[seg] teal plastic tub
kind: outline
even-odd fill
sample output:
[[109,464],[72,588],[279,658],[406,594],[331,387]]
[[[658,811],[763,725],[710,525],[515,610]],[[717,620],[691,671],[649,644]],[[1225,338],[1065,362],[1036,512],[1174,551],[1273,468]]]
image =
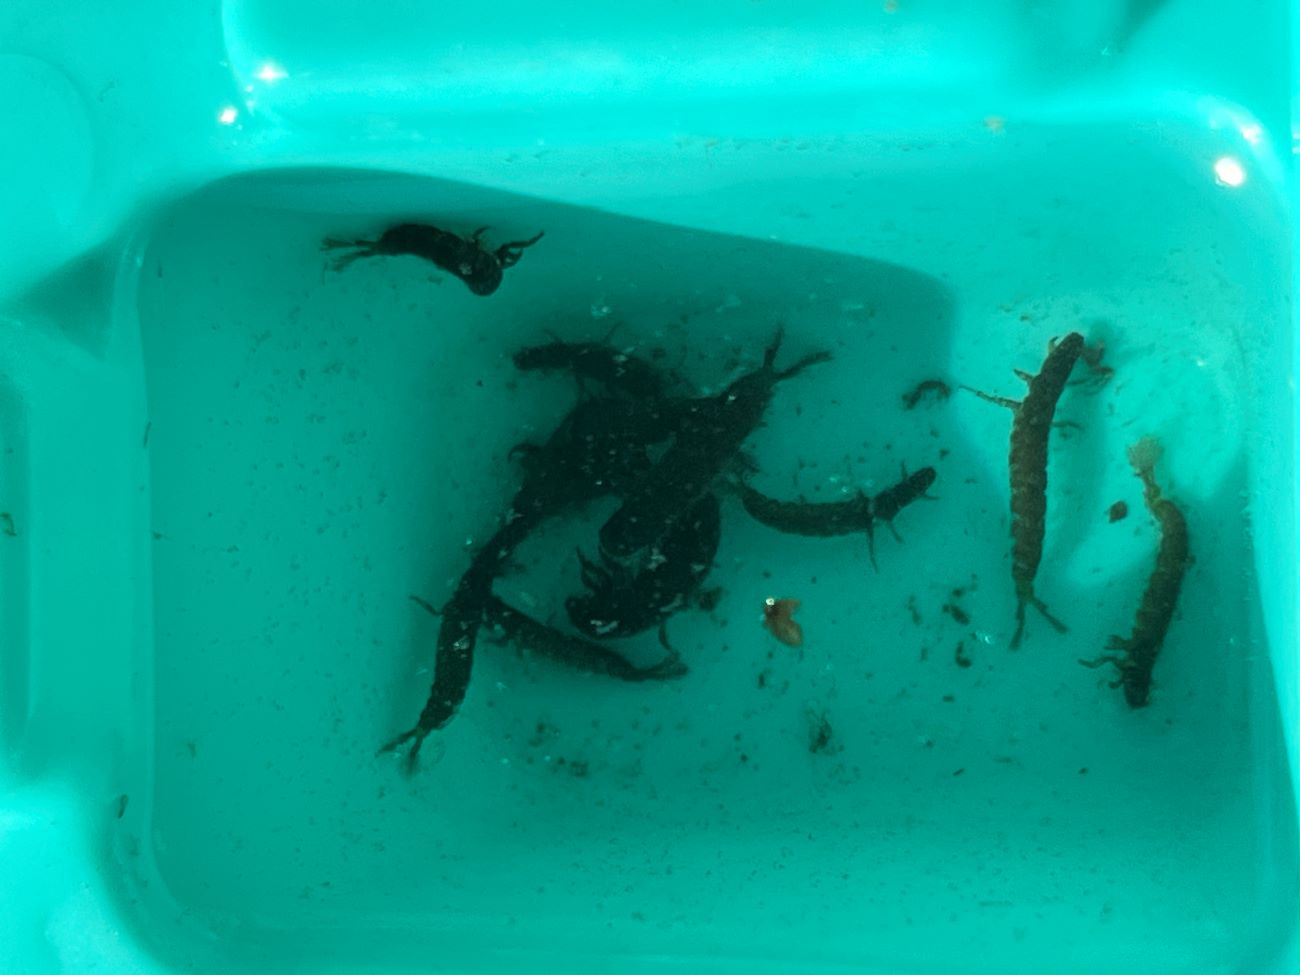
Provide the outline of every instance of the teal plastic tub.
[[[1013,2],[498,4],[135,0],[113,5],[15,0],[0,8],[0,98],[10,135],[0,161],[0,970],[26,973],[773,972],[1296,975],[1297,963],[1295,405],[1292,285],[1292,11],[1280,1]],[[822,350],[832,357],[781,383],[744,446],[751,487],[812,504],[881,495],[906,472],[934,467],[934,486],[873,535],[788,535],[748,517],[729,474],[720,481],[721,540],[708,575],[718,602],[672,614],[664,636],[689,671],[676,680],[620,682],[480,634],[464,703],[424,741],[417,770],[379,747],[414,724],[429,692],[442,625],[409,597],[441,607],[508,509],[528,467],[510,448],[547,439],[591,384],[515,368],[515,351],[552,340],[598,342],[651,362],[702,397],[755,368],[781,325],[780,367]],[[1013,413],[970,392],[1019,400],[1054,340],[1076,331],[1103,347],[1106,378],[1080,367],[1061,395],[1049,441],[1043,551],[1035,591],[1067,632],[1031,607],[1016,649],[1009,458]],[[1132,708],[1097,658],[1135,626],[1162,537],[1125,452],[1145,436],[1159,440],[1158,486],[1185,516],[1191,556],[1144,707]],[[616,501],[607,497],[538,528],[498,573],[497,596],[568,633],[564,602]],[[376,257],[337,268],[324,240],[369,238],[411,220],[500,243],[543,234],[487,297],[414,256]],[[799,599],[800,646],[762,625],[766,599]],[[612,645],[636,666],[664,657],[652,631]],[[908,400],[931,379],[951,392]]]

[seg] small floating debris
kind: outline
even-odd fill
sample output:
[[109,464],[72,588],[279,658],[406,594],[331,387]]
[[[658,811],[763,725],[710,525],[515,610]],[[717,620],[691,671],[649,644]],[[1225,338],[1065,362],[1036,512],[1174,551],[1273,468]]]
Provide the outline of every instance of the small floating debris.
[[793,619],[793,615],[801,605],[801,601],[796,599],[769,597],[764,600],[762,623],[780,642],[788,646],[797,647],[802,646],[803,636],[801,625]]
[[941,607],[942,611],[948,614],[959,624],[966,625],[971,622],[971,618],[967,612],[960,606],[955,603],[946,603]]
[[834,738],[834,733],[826,709],[809,706],[806,710],[809,738],[808,749],[811,754],[825,753],[829,754],[839,751],[840,747]]
[[905,410],[913,410],[923,401],[934,403],[946,400],[951,396],[951,387],[944,381],[937,379],[927,379],[919,383],[911,390],[902,396],[903,405]]

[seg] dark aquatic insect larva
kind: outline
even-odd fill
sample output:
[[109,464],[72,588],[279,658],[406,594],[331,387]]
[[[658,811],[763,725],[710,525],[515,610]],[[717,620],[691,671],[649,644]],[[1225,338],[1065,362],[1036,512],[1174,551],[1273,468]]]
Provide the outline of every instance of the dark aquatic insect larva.
[[675,441],[661,459],[626,492],[621,507],[602,525],[599,535],[602,552],[616,558],[627,558],[662,538],[673,522],[691,510],[736,457],[743,443],[761,423],[776,385],[816,363],[830,360],[829,352],[811,353],[784,370],[774,368],[783,335],[780,330],[766,349],[762,366],[732,382],[718,395],[689,401],[683,408]]
[[524,371],[543,370],[567,370],[579,378],[601,383],[608,389],[636,398],[648,399],[662,396],[666,383],[663,373],[648,362],[603,343],[591,342],[566,342],[558,341],[524,348],[514,354],[513,361],[516,368]]
[[763,494],[742,481],[736,481],[733,486],[748,514],[760,523],[784,533],[815,537],[829,537],[863,532],[871,536],[874,520],[871,497],[859,490],[853,497],[841,501],[812,503],[800,501],[782,501]]
[[430,733],[442,727],[450,720],[463,700],[469,684],[475,646],[492,580],[478,578],[472,571],[463,577],[456,591],[441,612],[441,623],[436,652],[434,678],[427,701],[414,727],[390,740],[379,749],[379,754],[393,751],[409,741],[411,745],[406,759],[407,771],[414,771],[423,741]]
[[[549,514],[609,494],[621,494],[651,467],[648,448],[673,437],[685,401],[654,397],[603,395],[581,399],[543,445],[519,444],[510,453],[522,455],[527,477],[515,500],[514,509],[542,507]],[[514,358],[520,368],[549,368],[569,362],[575,370],[602,371],[598,365],[619,366],[611,359],[595,355],[571,355],[572,346],[559,342],[520,351]],[[630,392],[624,380],[635,376],[632,387],[653,386],[661,389],[666,382],[650,363],[628,357],[628,371],[620,373],[612,369],[604,378],[608,394],[620,391],[610,387],[623,383],[621,392]]]
[[676,426],[676,408],[670,400],[639,401],[612,397],[584,399],[572,409],[544,445],[518,444],[510,454],[520,454],[527,476],[512,505],[514,511],[542,509],[548,516],[595,498],[624,492],[652,467],[647,448],[670,439]]
[[447,725],[464,699],[469,685],[478,633],[493,597],[491,590],[495,578],[512,552],[543,516],[540,510],[508,521],[477,551],[469,568],[461,578],[451,598],[439,613],[441,621],[436,650],[434,676],[426,703],[414,727],[389,741],[379,749],[379,754],[395,750],[407,742],[412,742],[407,758],[407,770],[413,772],[424,739],[432,732]]
[[409,255],[419,257],[460,278],[474,294],[484,296],[492,294],[501,284],[504,269],[514,266],[520,259],[523,250],[539,241],[545,232],[540,232],[531,239],[505,243],[491,251],[484,247],[480,239],[488,228],[480,228],[467,238],[431,225],[404,223],[387,229],[377,240],[362,239],[350,240],[327,238],[322,245],[323,250],[349,249],[353,252],[339,256],[334,263],[336,269],[343,269],[357,259],[375,256]]
[[925,467],[904,477],[899,483],[871,497],[860,491],[854,497],[843,501],[815,503],[780,501],[766,496],[741,481],[734,486],[747,512],[756,520],[778,531],[808,536],[827,537],[864,532],[867,536],[871,562],[875,568],[874,543],[874,524],[882,520],[897,538],[892,522],[902,508],[923,496],[936,479],[935,468]]
[[1076,361],[1082,356],[1097,375],[1108,376],[1110,371],[1100,365],[1101,349],[1089,349],[1080,333],[1072,332],[1059,341],[1053,339],[1049,344],[1047,356],[1039,373],[1033,376],[1015,371],[1029,385],[1025,397],[1018,401],[970,389],[985,400],[1011,408],[1014,414],[1010,443],[1011,531],[1013,542],[1013,579],[1017,596],[1016,627],[1010,645],[1017,648],[1023,634],[1026,606],[1033,605],[1058,632],[1066,632],[1067,626],[1051,614],[1034,590],[1034,581],[1041,558],[1045,531],[1048,441],[1056,406]]
[[539,622],[493,595],[487,603],[486,614],[487,623],[501,632],[502,636],[521,648],[546,656],[580,670],[609,676],[629,682],[674,679],[685,675],[688,669],[677,654],[671,653],[659,662],[647,667],[638,667],[607,647],[590,640],[562,632]]
[[651,550],[651,555],[638,570],[629,569],[612,560],[592,561],[579,553],[586,594],[566,599],[566,611],[575,628],[588,636],[601,639],[629,637],[661,624],[673,613],[687,605],[711,570],[720,540],[721,522],[720,506],[717,496],[710,492],[699,501],[688,515],[676,521],[665,535]]
[[872,498],[872,513],[875,520],[885,522],[897,538],[892,522],[902,509],[921,497],[927,497],[925,493],[934,482],[937,476],[934,467],[924,467],[909,475],[904,471],[904,478],[895,485],[879,493]]
[[[547,442],[527,453],[528,475],[513,499],[502,527],[480,548],[441,614],[434,677],[427,702],[415,727],[390,741],[380,751],[386,753],[412,740],[407,767],[413,770],[423,739],[449,722],[467,693],[477,637],[486,613],[494,606],[493,581],[523,538],[544,520],[580,503],[619,489],[649,467],[646,445],[669,437],[672,424],[657,404],[644,405],[621,398],[580,402]],[[534,632],[535,642],[561,648],[555,638]],[[569,659],[581,660],[577,644],[573,644]],[[512,618],[506,621],[526,625]]]
[[1133,708],[1144,707],[1148,701],[1153,669],[1174,613],[1186,568],[1190,560],[1189,537],[1185,518],[1173,502],[1163,497],[1154,476],[1154,467],[1160,456],[1160,447],[1153,438],[1145,438],[1128,449],[1130,464],[1143,483],[1146,504],[1160,527],[1160,539],[1155,566],[1145,589],[1130,638],[1112,635],[1107,645],[1108,650],[1122,651],[1122,655],[1106,654],[1091,661],[1079,661],[1086,666],[1097,667],[1109,663],[1117,667],[1119,677],[1110,686],[1122,686],[1127,703]]

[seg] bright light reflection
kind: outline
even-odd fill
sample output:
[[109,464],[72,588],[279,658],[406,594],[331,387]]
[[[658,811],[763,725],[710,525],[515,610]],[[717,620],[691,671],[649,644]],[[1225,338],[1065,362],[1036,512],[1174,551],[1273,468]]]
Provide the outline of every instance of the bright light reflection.
[[1217,184],[1232,187],[1239,187],[1245,182],[1246,173],[1240,161],[1231,156],[1222,156],[1213,164]]
[[221,124],[228,125],[233,124],[236,120],[238,116],[238,110],[232,106],[228,106],[222,109],[218,117]]
[[1240,126],[1239,130],[1242,136],[1250,145],[1255,146],[1259,145],[1263,133],[1262,126],[1256,123],[1248,123]]
[[269,84],[274,83],[287,77],[287,72],[277,65],[272,62],[268,62],[263,64],[256,74],[256,77],[262,81]]

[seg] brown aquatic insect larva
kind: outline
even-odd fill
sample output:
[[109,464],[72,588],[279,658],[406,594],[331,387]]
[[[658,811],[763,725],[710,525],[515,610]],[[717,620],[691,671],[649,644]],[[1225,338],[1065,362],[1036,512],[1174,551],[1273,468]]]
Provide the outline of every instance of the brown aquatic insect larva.
[[1045,531],[1048,441],[1056,405],[1077,360],[1082,357],[1098,377],[1108,377],[1110,370],[1100,364],[1101,348],[1088,348],[1081,333],[1072,332],[1059,341],[1053,339],[1049,344],[1047,356],[1039,373],[1032,376],[1017,370],[1016,374],[1028,384],[1028,391],[1020,402],[970,389],[985,400],[1011,408],[1014,414],[1010,443],[1011,529],[1013,540],[1013,579],[1017,596],[1016,629],[1009,645],[1018,647],[1023,634],[1026,606],[1033,605],[1058,632],[1065,632],[1067,627],[1053,616],[1034,590],[1034,580],[1041,558]]
[[792,617],[801,604],[798,599],[768,597],[764,602],[762,623],[779,641],[788,646],[795,647],[801,646],[803,641],[802,627]]
[[1118,677],[1110,686],[1123,688],[1129,707],[1138,708],[1147,705],[1154,665],[1172,619],[1187,565],[1190,560],[1188,531],[1183,513],[1162,494],[1154,476],[1154,467],[1160,456],[1160,447],[1153,438],[1147,437],[1130,447],[1128,453],[1130,464],[1143,483],[1145,503],[1160,526],[1160,541],[1155,566],[1146,586],[1130,638],[1112,635],[1106,649],[1121,651],[1123,655],[1105,654],[1091,661],[1080,661],[1084,666],[1097,667],[1109,663],[1118,669]]
[[1119,500],[1110,506],[1108,510],[1108,519],[1110,523],[1114,523],[1126,517],[1128,512],[1128,507],[1125,501]]

